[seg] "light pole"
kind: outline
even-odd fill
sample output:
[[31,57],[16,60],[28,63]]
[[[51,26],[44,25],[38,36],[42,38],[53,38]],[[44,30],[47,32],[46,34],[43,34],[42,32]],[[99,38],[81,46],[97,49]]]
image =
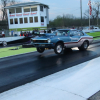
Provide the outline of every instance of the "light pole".
[[81,20],[81,28],[82,26],[82,0],[80,0],[80,8]]
[[[5,16],[5,8],[4,9],[3,16],[3,20]],[[6,6],[5,0],[4,1],[4,7]]]
[[5,0],[4,1],[4,8],[5,6]]

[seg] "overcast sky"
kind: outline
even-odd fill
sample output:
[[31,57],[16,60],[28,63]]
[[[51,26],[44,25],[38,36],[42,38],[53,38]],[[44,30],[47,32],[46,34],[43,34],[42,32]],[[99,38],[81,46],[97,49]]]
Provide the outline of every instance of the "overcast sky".
[[[58,16],[58,15],[63,16],[63,14],[67,15],[65,14],[71,14],[75,16],[76,17],[80,17],[81,16],[80,13],[80,0],[35,0],[37,2],[43,3],[49,5],[49,9],[50,7],[49,12],[49,19],[52,20]],[[88,5],[88,1],[90,0],[82,0],[82,13],[83,11],[82,15],[84,15],[84,12],[89,8]],[[33,2],[34,0],[18,0],[16,1],[25,2]],[[91,2],[98,1],[96,0],[91,0]]]
[[[61,15],[65,14],[71,14],[75,16],[76,17],[80,17],[81,16],[80,13],[80,0],[38,0],[35,2],[39,2],[49,5],[50,9],[49,10],[49,19],[52,20],[58,16],[59,15],[63,16]],[[83,13],[82,14],[84,15],[84,12],[88,9],[89,5],[88,7],[88,1],[90,0],[82,0],[82,11]],[[19,2],[24,2],[33,1],[35,0],[22,0]],[[91,2],[97,1],[95,0],[91,0]]]

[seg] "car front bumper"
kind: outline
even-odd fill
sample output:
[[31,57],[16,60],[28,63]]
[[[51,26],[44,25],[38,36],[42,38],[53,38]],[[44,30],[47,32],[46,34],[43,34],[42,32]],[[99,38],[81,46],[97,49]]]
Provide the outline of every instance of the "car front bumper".
[[52,43],[34,43],[32,44],[36,47],[45,48],[54,48],[54,44]]

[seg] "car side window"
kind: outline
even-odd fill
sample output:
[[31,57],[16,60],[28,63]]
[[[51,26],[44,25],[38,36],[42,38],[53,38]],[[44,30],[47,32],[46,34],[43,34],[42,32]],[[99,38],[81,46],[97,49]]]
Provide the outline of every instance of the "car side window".
[[61,36],[61,33],[59,32],[57,32],[57,36]]
[[77,36],[77,34],[78,36],[77,31],[70,31],[70,36]]
[[84,34],[81,30],[80,35],[81,36],[85,35]]
[[77,31],[77,35],[79,36],[83,36],[84,35],[82,31]]
[[79,33],[76,31],[74,31],[74,36],[79,36]]
[[77,32],[77,36],[81,36],[80,32],[78,30]]
[[70,31],[70,36],[74,36],[73,31]]

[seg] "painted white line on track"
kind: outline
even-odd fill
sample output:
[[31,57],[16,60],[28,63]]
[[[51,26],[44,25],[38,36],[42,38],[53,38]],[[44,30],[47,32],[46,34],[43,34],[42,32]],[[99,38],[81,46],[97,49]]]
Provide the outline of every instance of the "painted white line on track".
[[20,86],[18,87],[2,93],[0,95],[0,100],[85,100],[100,90],[100,57],[94,59],[78,65],[72,67],[56,73],[45,77],[37,80],[33,82],[25,84],[26,85]]

